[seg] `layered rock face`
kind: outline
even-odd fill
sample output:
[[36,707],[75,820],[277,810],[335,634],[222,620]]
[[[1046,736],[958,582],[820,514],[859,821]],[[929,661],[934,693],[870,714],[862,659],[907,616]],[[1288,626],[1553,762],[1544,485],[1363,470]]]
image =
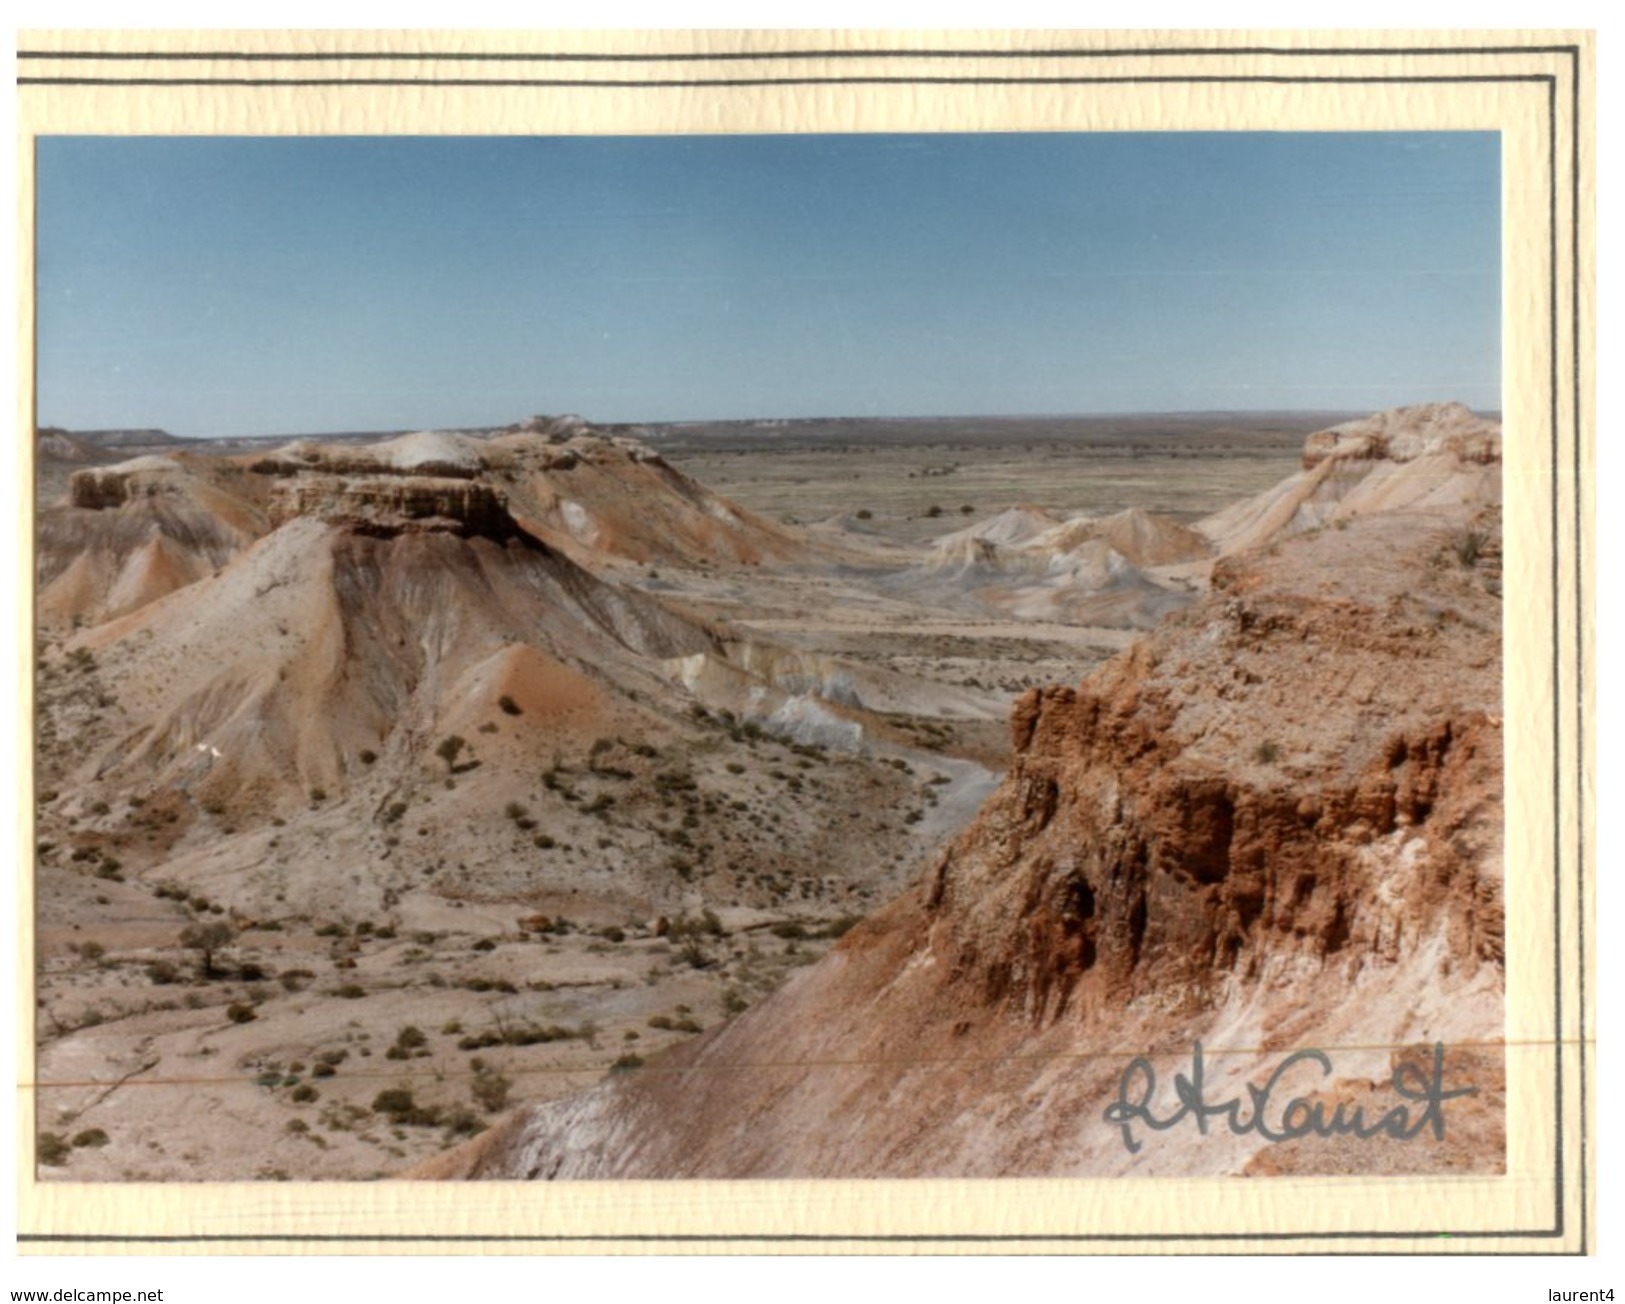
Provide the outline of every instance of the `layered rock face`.
[[[1504,1116],[1495,1088],[1503,1014],[1501,616],[1498,581],[1462,541],[1498,537],[1498,510],[1482,503],[1364,515],[1216,565],[1211,592],[1076,687],[1029,692],[1013,711],[1014,764],[979,816],[902,897],[869,919],[800,979],[724,1027],[581,1096],[525,1111],[421,1175],[501,1178],[1100,1175],[1359,1171],[1380,1162],[1405,1172],[1503,1170]],[[1145,1054],[1167,1081],[1201,1040],[1209,1049],[1209,1098],[1242,1097],[1294,1048],[1323,1048],[1337,1067],[1309,1085],[1330,1101],[1380,1099],[1404,1047],[1444,1045],[1450,1074],[1470,1074],[1479,1094],[1451,1101],[1449,1136],[1379,1147],[1347,1137],[1269,1145],[1259,1136],[1184,1129],[1130,1150],[1103,1117],[1131,1057]],[[1161,1112],[1178,1105],[1165,1085]]]
[[106,467],[90,468],[74,472],[70,479],[70,506],[91,510],[115,509],[137,498],[180,493],[184,474],[181,465],[173,459],[159,456],[148,456]]
[[274,486],[269,497],[269,514],[274,527],[303,516],[381,536],[415,530],[439,530],[503,540],[519,532],[508,510],[506,496],[491,485],[473,480],[420,476],[347,478],[321,475],[305,476]]
[[[980,816],[980,834],[956,846],[932,872],[927,900],[955,936],[953,968],[979,986],[986,1002],[1039,1022],[1173,993],[1194,1008],[1221,997],[1236,982],[1278,977],[1305,964],[1350,979],[1368,962],[1393,964],[1440,940],[1467,969],[1499,961],[1501,942],[1499,835],[1500,725],[1493,653],[1477,661],[1437,620],[1482,622],[1495,600],[1466,591],[1432,617],[1391,588],[1379,606],[1262,589],[1257,571],[1232,569],[1204,608],[1077,688],[1027,693],[1013,714],[1016,761],[1005,786]],[[1350,711],[1325,699],[1339,677],[1359,691]],[[982,941],[1002,918],[1022,921],[991,946]],[[1428,692],[1429,680],[1448,665],[1447,692]]]
[[1446,454],[1465,462],[1487,464],[1500,461],[1500,424],[1477,415],[1460,403],[1445,403],[1392,410],[1314,433],[1307,438],[1302,458],[1304,470],[1312,470],[1324,460],[1337,457],[1408,462],[1427,456]]

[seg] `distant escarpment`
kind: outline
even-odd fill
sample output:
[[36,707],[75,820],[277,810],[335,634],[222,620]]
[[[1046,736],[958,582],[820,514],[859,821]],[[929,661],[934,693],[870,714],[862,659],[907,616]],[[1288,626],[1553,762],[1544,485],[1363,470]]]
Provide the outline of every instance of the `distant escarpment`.
[[[1503,1027],[1501,616],[1498,579],[1485,563],[1499,534],[1499,510],[1488,496],[1418,509],[1369,512],[1215,564],[1211,592],[1075,687],[1029,691],[1014,707],[1012,768],[976,819],[899,898],[858,927],[827,958],[735,1021],[580,1096],[531,1108],[416,1174],[427,1177],[562,1178],[862,1177],[1350,1172],[1393,1163],[1403,1172],[1504,1170],[1498,1043]],[[1435,1043],[1450,1085],[1480,1088],[1449,1103],[1447,1136],[1378,1143],[1345,1136],[1270,1145],[1255,1132],[1142,1129],[1137,1148],[1104,1116],[1134,1056],[1145,1056],[1164,1084],[1153,1103],[1164,1116],[1179,1106],[1167,1082],[1189,1066],[1194,1043],[1205,1045],[1208,1100],[1242,1099],[1296,1048],[1318,1047],[1335,1067],[1293,1081],[1293,1094],[1396,1103],[1388,1084],[1396,1062],[1430,1066]]]

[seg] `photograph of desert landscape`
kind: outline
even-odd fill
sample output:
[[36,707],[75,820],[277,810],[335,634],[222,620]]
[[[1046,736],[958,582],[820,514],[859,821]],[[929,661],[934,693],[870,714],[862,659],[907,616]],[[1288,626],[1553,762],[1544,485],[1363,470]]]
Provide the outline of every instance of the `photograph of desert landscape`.
[[600,137],[41,137],[36,162],[34,1165],[41,1181],[99,1182],[1219,1176],[1504,1173],[1500,142],[1493,132],[1009,134]]

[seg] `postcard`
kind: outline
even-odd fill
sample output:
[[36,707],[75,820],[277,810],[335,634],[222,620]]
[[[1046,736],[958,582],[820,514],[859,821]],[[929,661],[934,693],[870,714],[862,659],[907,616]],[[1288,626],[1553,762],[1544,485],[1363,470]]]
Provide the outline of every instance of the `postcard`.
[[42,1253],[904,1252],[1570,1254],[1594,1248],[1594,880],[1590,38],[1574,33],[779,32],[29,32],[19,48],[31,473],[31,806],[18,821],[21,1248]]

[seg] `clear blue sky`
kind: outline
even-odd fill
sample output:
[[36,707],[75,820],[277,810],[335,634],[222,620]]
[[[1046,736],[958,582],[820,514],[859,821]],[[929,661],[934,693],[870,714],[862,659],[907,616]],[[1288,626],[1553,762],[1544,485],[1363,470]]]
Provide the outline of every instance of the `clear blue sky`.
[[186,437],[501,424],[538,412],[573,412],[604,421],[819,415],[942,415],[1305,408],[1368,409],[1454,398],[1485,409],[1500,406],[1499,141],[1495,134],[1251,134],[1247,133],[590,138],[44,138],[38,148],[38,420],[67,427],[159,426]]

